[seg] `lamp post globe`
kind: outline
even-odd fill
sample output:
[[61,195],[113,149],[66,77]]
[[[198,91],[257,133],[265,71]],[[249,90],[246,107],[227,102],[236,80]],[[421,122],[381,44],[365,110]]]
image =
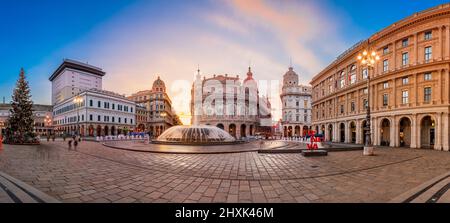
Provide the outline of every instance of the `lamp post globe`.
[[76,96],[74,99],[74,103],[76,104],[77,112],[77,120],[76,135],[80,135],[80,128],[79,124],[80,120],[79,113],[79,108],[80,108],[83,101],[83,98],[80,96]]

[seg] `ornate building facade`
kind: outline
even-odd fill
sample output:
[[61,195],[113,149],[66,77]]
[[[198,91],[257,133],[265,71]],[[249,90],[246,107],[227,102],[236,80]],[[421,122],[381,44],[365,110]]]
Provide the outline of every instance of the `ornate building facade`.
[[250,67],[249,67],[246,78],[241,82],[239,76],[219,75],[214,75],[211,78],[201,77],[199,69],[191,91],[191,112],[192,116],[191,123],[197,125],[213,125],[228,132],[237,139],[253,136],[257,133],[266,134],[271,134],[272,129],[271,116],[271,106],[268,98],[260,97],[257,84]]
[[[181,124],[178,117],[173,109],[171,100],[166,91],[166,87],[164,81],[158,76],[157,80],[154,81],[151,90],[138,91],[127,98],[135,102],[138,106],[147,108],[145,112],[148,116],[145,122],[141,120],[137,127],[141,130],[146,132],[150,132],[152,137],[157,137],[161,134],[167,129],[175,125],[179,125]],[[139,111],[141,112],[140,117],[144,111],[143,111]],[[142,116],[141,119],[145,119]]]
[[[331,64],[312,79],[313,93],[313,127],[323,133],[328,141],[363,144],[365,139],[364,134],[366,112],[369,101],[372,114],[371,119],[371,134],[374,145],[398,146],[416,148],[431,148],[448,151],[450,141],[449,137],[450,121],[449,115],[450,103],[450,4],[444,4],[413,15],[395,23],[349,49],[340,56]],[[380,56],[380,60],[372,70],[357,63],[357,54],[367,49],[376,51]]]
[[311,92],[312,91],[310,86],[302,85],[299,84],[299,77],[294,71],[292,67],[289,67],[289,70],[284,74],[283,79],[282,91],[280,96],[282,104],[282,119],[281,123],[282,133],[283,137],[297,137],[306,135],[311,126],[311,103],[312,99]]

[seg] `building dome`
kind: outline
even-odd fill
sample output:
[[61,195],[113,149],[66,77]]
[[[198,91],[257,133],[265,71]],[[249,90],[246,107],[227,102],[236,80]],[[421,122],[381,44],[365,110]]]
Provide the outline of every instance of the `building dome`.
[[195,145],[226,144],[233,143],[237,140],[225,131],[215,126],[201,125],[195,126],[175,126],[168,129],[162,134],[157,138],[156,143],[167,144],[197,144]]
[[251,67],[248,68],[247,76],[244,80],[244,83],[248,81],[253,80],[254,81],[253,77],[253,73],[251,71]]
[[297,86],[298,84],[298,79],[299,81],[298,75],[294,72],[292,67],[289,67],[289,70],[284,74],[283,79],[283,85],[288,86]]
[[159,76],[158,75],[157,81],[156,79],[153,83],[152,90],[155,91],[161,91],[165,92],[165,85],[164,81],[161,80]]

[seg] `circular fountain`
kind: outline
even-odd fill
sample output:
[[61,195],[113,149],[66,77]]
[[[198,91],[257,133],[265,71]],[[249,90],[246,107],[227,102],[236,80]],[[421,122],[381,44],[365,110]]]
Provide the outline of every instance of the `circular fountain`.
[[238,141],[227,132],[219,128],[214,126],[202,125],[195,125],[191,126],[175,126],[168,129],[155,140],[152,142],[159,144],[168,144],[191,145],[226,145],[239,143],[242,141]]

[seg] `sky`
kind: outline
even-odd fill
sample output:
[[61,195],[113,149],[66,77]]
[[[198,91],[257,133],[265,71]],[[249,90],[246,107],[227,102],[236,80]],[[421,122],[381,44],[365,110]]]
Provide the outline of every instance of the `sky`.
[[[144,0],[0,0],[0,99],[9,102],[21,67],[25,68],[31,88],[32,97],[35,103],[51,104],[51,84],[47,79],[65,58],[74,59],[100,67],[107,73],[102,80],[104,89],[128,95],[141,90],[150,89],[154,80],[159,76],[165,81],[169,95],[177,112],[189,112],[190,87],[199,65],[202,75],[224,74],[244,76],[251,65],[255,79],[275,83],[281,80],[291,63],[303,84],[308,84],[310,79],[328,65],[341,53],[357,42],[366,38],[395,22],[422,10],[449,2],[448,0],[388,0],[370,1],[336,0],[171,0],[164,1]],[[269,94],[275,117],[280,117],[280,103],[278,93]]]

